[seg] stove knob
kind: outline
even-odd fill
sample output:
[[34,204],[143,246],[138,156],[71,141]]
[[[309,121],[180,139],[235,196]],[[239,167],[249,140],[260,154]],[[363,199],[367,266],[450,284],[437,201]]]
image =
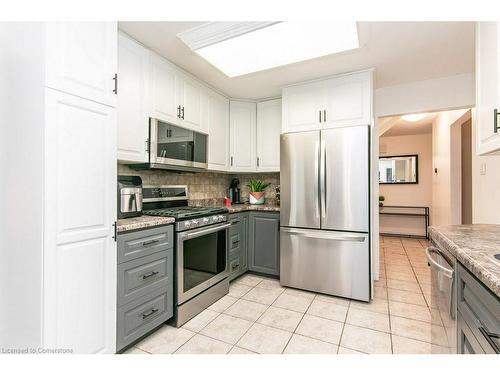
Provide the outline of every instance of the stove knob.
[[219,221],[224,221],[225,220],[225,216],[221,215],[219,215],[218,218]]
[[191,226],[191,222],[188,220],[187,222],[186,220],[184,225],[187,229],[188,228]]
[[212,219],[213,222],[218,222],[219,221],[219,217],[217,216],[213,216]]
[[203,218],[203,224],[205,224],[209,223],[210,219],[209,221],[209,218]]
[[196,225],[200,222],[198,220],[194,220],[193,218],[192,223],[194,225]]

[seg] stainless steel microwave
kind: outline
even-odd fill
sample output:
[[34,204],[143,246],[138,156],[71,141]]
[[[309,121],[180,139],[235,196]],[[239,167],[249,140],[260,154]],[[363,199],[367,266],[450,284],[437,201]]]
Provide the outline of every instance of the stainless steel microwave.
[[198,170],[207,168],[207,135],[202,133],[198,132],[152,118],[151,117],[149,127],[149,138],[147,148],[149,155],[149,163],[138,165],[130,165],[136,169],[162,169],[185,170]]

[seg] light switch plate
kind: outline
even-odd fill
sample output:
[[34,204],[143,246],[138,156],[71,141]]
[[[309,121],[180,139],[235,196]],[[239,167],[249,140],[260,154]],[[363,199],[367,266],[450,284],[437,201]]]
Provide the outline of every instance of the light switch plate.
[[486,163],[481,163],[480,168],[480,175],[486,175]]

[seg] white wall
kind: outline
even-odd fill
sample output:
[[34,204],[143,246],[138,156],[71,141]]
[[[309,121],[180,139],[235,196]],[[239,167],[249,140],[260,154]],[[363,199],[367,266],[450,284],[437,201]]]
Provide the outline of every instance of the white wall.
[[431,206],[432,200],[432,133],[425,134],[398,136],[380,137],[380,156],[403,155],[418,154],[418,184],[380,184],[379,189],[380,195],[385,196],[385,205],[403,205],[426,206]]
[[[461,129],[460,125],[470,119],[470,110],[456,110],[454,111],[446,111],[439,114],[433,122],[432,145],[433,158],[432,193],[432,202],[431,219],[432,225],[441,226],[439,225],[461,224],[461,218],[461,143],[460,139]],[[437,168],[437,173],[433,171]]]
[[45,68],[43,62],[44,30],[41,23],[0,23],[0,213],[0,347],[8,348],[23,347],[37,347],[41,345],[42,335],[41,329],[42,309],[42,271],[43,165],[43,160],[39,157],[43,152],[44,121],[43,114],[43,81]]
[[[472,121],[473,127],[472,156],[472,181],[473,203],[472,207],[473,223],[486,224],[500,224],[500,155],[490,156],[480,156],[476,155],[476,147],[474,113]],[[485,173],[481,175],[481,166],[485,168]]]
[[378,117],[424,112],[445,110],[468,107],[473,107],[475,104],[475,82],[473,73],[468,73],[452,76],[415,82],[399,85],[380,88],[375,91],[375,116]]

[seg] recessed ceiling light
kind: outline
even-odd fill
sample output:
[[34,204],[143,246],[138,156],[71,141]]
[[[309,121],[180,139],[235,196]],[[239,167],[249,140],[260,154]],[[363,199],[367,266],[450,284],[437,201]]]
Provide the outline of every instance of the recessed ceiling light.
[[[197,38],[210,41],[208,45],[200,45],[195,40],[191,48],[199,55],[230,77],[234,77],[315,58],[340,52],[359,48],[359,44],[356,21],[309,22],[269,22],[259,26],[259,23],[255,23],[259,28],[231,36],[225,29],[226,37],[222,36],[219,41],[213,34],[213,27],[206,32],[211,32],[210,36],[203,37],[202,32],[199,28],[194,30]],[[188,31],[178,35],[186,43],[193,42],[193,38]],[[234,29],[238,23],[230,23]],[[253,23],[240,23],[244,25]]]
[[406,121],[413,122],[419,121],[420,120],[427,116],[427,114],[425,113],[421,114],[411,114],[402,116],[402,119]]

